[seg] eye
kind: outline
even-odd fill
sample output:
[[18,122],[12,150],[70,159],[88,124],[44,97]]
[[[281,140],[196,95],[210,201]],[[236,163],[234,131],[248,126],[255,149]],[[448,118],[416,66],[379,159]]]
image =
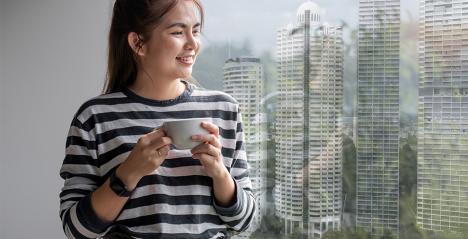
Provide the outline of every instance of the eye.
[[198,36],[200,34],[200,30],[198,29],[194,29],[192,33],[193,35]]
[[179,31],[171,33],[173,35],[181,35],[184,33],[182,31]]

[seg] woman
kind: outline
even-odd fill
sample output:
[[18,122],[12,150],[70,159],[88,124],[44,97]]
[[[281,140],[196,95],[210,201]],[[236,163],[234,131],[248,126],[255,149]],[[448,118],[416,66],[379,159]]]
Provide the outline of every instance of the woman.
[[[251,222],[255,209],[244,148],[241,118],[238,103],[231,97],[221,92],[201,90],[185,80],[190,77],[195,60],[200,48],[199,36],[203,21],[203,8],[198,0],[116,0],[114,7],[109,37],[108,77],[103,94],[84,103],[73,119],[67,139],[66,154],[60,174],[65,181],[60,197],[61,201],[60,215],[65,233],[69,238],[121,238],[123,234],[125,238],[226,238],[229,232],[239,232],[245,230]],[[208,118],[202,125],[211,134],[194,136],[193,141],[205,142],[189,151],[170,150],[172,141],[160,127],[164,121],[188,118]]]

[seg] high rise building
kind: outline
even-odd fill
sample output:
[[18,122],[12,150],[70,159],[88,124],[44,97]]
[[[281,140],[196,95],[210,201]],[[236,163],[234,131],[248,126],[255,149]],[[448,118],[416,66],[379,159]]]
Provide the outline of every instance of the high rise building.
[[373,237],[378,238],[382,235],[391,233],[394,237],[399,237],[399,69],[400,15],[400,0],[359,0],[358,67],[357,139],[356,182],[356,226],[369,232]]
[[437,232],[448,231],[459,231],[468,228],[468,0],[446,0],[442,1],[426,0],[420,0],[420,25],[419,56],[420,71],[418,117],[418,167],[417,190],[417,224],[424,229]]
[[261,103],[264,95],[264,90],[263,67],[258,58],[245,57],[227,60],[223,68],[224,75],[223,86],[223,91],[234,97],[239,103],[243,119],[244,133],[246,145],[247,158],[250,165],[249,171],[249,175],[252,182],[252,189],[256,199],[257,209],[254,221],[247,231],[235,237],[246,238],[254,231],[258,229],[266,209],[267,184],[267,122],[263,107]]
[[286,234],[290,234],[300,230],[304,238],[320,238],[328,229],[340,229],[342,209],[342,141],[343,74],[343,45],[341,28],[332,26],[321,21],[321,10],[317,4],[309,1],[302,4],[297,11],[297,22],[278,29],[277,34],[278,93],[275,136],[276,144],[276,173],[274,195],[277,216],[283,220]]

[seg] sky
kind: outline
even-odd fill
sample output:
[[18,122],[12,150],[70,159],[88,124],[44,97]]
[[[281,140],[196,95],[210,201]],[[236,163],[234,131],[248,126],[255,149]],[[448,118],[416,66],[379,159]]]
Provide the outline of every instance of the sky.
[[[296,17],[296,11],[302,3],[308,0],[238,0],[234,1],[218,0],[203,0],[202,2],[205,8],[205,25],[203,43],[208,45],[213,43],[226,42],[230,42],[239,44],[248,38],[252,43],[254,52],[258,54],[264,51],[273,51],[275,46],[276,32],[278,28],[294,22]],[[358,23],[358,6],[359,0],[314,0],[324,11],[322,19],[334,25],[342,25],[343,22],[351,28],[356,28]],[[417,20],[418,0],[401,0],[401,15],[403,21]],[[346,42],[349,37],[349,33],[348,29],[344,29],[344,36]]]

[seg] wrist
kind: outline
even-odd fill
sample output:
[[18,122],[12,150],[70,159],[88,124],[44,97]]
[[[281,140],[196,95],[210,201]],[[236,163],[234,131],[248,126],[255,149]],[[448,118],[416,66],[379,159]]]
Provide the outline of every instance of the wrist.
[[227,180],[233,180],[230,178],[232,178],[228,170],[224,167],[223,168],[219,173],[214,176],[213,177],[213,181],[215,182],[219,182]]
[[233,205],[236,201],[236,186],[234,180],[230,174],[227,169],[225,171],[216,178],[213,178],[213,183],[214,197],[216,204],[222,207],[227,207]]
[[137,187],[136,186],[142,177],[138,175],[132,172],[132,171],[127,165],[123,163],[116,169],[116,176],[127,186],[128,190],[133,190]]

